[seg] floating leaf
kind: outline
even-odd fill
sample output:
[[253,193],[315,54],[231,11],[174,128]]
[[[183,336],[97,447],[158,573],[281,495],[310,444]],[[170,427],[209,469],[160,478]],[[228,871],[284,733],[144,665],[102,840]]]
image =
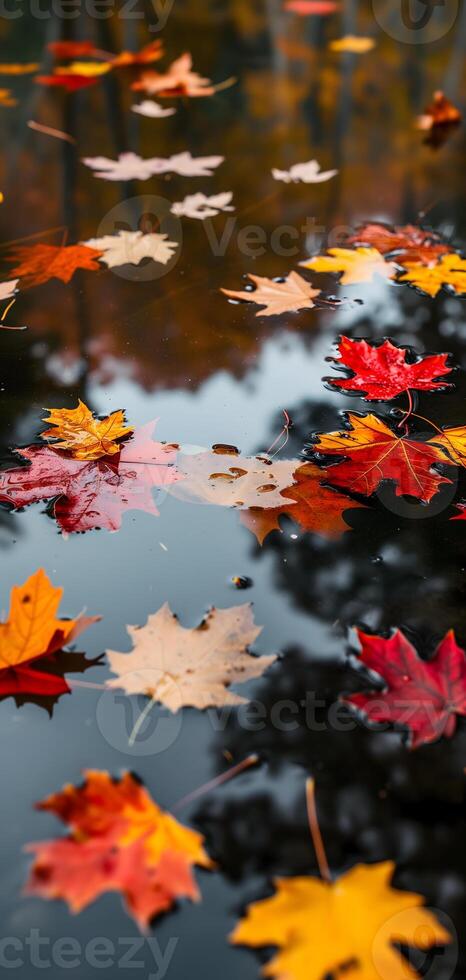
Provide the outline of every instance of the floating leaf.
[[298,164],[293,165],[289,170],[284,171],[274,168],[272,170],[272,176],[276,179],[288,183],[292,182],[319,183],[327,181],[337,174],[338,170],[321,171],[320,165],[316,160],[312,160],[306,163]]
[[174,202],[170,209],[172,213],[179,217],[184,216],[196,219],[204,220],[205,218],[215,216],[221,212],[229,212],[234,211],[234,206],[231,205],[232,196],[232,192],[223,192],[218,194],[207,196],[202,193],[186,196],[182,202]]
[[279,281],[263,277],[248,274],[248,278],[253,282],[256,287],[254,291],[238,291],[222,288],[221,292],[233,299],[249,301],[266,308],[257,312],[255,316],[265,316],[278,315],[307,308],[312,309],[315,305],[313,301],[322,291],[313,288],[309,282],[292,270],[283,280]]
[[446,365],[448,354],[424,355],[408,361],[408,350],[393,345],[388,339],[379,345],[370,344],[363,340],[354,340],[343,335],[337,347],[338,357],[334,359],[338,368],[342,367],[352,372],[352,377],[341,379],[331,377],[323,379],[338,391],[358,393],[368,400],[390,400],[411,389],[428,391],[443,390],[452,386],[445,382],[433,380],[451,372],[451,368]]
[[134,432],[133,428],[124,424],[124,412],[120,410],[113,412],[102,420],[95,419],[92,412],[82,401],[78,399],[78,406],[74,409],[47,409],[49,416],[42,420],[53,426],[41,434],[42,438],[48,440],[61,440],[56,442],[53,448],[68,451],[76,460],[96,460],[102,457],[119,453],[122,447],[118,440]]
[[65,283],[69,282],[77,269],[85,269],[93,272],[100,268],[97,261],[101,253],[84,245],[57,246],[41,244],[17,247],[7,256],[7,260],[18,264],[11,270],[10,275],[21,280],[21,287],[26,288],[39,285],[46,282],[52,278],[57,278]]
[[184,152],[176,154],[169,158],[156,158],[142,159],[139,155],[132,153],[121,153],[117,161],[105,157],[83,158],[82,162],[87,166],[96,171],[95,176],[107,180],[145,180],[155,175],[170,173],[176,173],[183,176],[211,176],[214,169],[223,162],[224,156],[214,156],[193,158],[189,152]]
[[359,247],[354,249],[338,248],[330,248],[326,256],[316,256],[299,263],[300,266],[319,272],[342,273],[340,283],[345,284],[352,284],[372,281],[375,274],[387,279],[393,279],[397,271],[397,266],[393,263],[386,261],[382,255],[374,248]]
[[151,95],[162,97],[184,96],[193,97],[213,96],[215,89],[209,79],[201,77],[197,72],[192,71],[192,58],[189,53],[185,53],[170,65],[165,73],[158,73],[154,71],[144,72],[138,80],[131,85],[132,89],[136,91],[143,91]]
[[167,264],[175,253],[179,246],[177,242],[168,241],[168,234],[155,233],[145,234],[141,231],[132,232],[121,230],[117,234],[104,236],[100,238],[91,239],[84,243],[89,248],[97,249],[101,255],[101,262],[111,268],[117,267],[126,264],[138,265],[144,258],[150,258],[154,261],[163,264]]
[[426,267],[407,261],[403,263],[407,271],[398,277],[398,281],[406,283],[433,297],[445,286],[457,294],[466,294],[466,260],[455,253],[451,253],[442,256],[437,264]]

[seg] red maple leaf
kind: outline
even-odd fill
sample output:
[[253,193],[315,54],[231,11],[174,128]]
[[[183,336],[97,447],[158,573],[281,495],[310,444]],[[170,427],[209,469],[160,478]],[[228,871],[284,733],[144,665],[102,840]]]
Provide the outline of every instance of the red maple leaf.
[[75,271],[79,268],[95,271],[100,269],[97,259],[101,256],[102,252],[83,245],[57,246],[42,244],[18,247],[7,257],[8,261],[19,263],[10,274],[10,278],[21,280],[21,286],[26,288],[44,283],[53,278],[57,278],[66,283],[70,281]]
[[90,56],[98,53],[95,48],[92,42],[86,40],[78,41],[61,40],[47,43],[47,49],[57,58],[75,58],[85,56]]
[[176,455],[175,447],[153,441],[151,437],[156,423],[150,422],[136,430],[131,439],[124,443],[119,455],[88,461],[76,460],[63,452],[49,447],[31,446],[18,451],[20,456],[29,461],[30,465],[7,470],[0,474],[0,502],[9,503],[16,509],[43,500],[55,500],[53,507],[54,515],[63,532],[75,532],[103,528],[113,531],[119,529],[124,511],[138,509],[158,516],[158,511],[152,496],[152,488],[165,486],[181,479],[174,466]]
[[439,235],[432,231],[428,231],[414,225],[410,225],[390,227],[382,223],[374,222],[368,222],[358,228],[355,233],[346,240],[346,244],[357,245],[364,245],[376,248],[383,254],[397,253],[398,262],[408,261],[425,265],[436,264],[440,255],[449,253],[452,249],[442,241]]
[[284,9],[298,14],[302,16],[325,16],[337,12],[341,7],[341,3],[336,0],[287,0],[284,4]]
[[355,694],[342,699],[357,708],[371,721],[383,723],[389,722],[409,728],[411,748],[437,740],[442,736],[451,737],[456,729],[456,715],[466,715],[466,657],[464,651],[457,645],[452,629],[448,632],[429,661],[421,659],[414,648],[401,631],[397,630],[387,639],[356,630],[362,647],[360,660],[367,668],[379,675],[384,684],[383,691]]
[[383,421],[373,414],[363,416],[348,412],[347,419],[352,427],[347,431],[319,434],[316,450],[323,455],[349,457],[347,461],[338,463],[327,470],[327,479],[331,483],[368,496],[376,490],[384,480],[394,481],[397,496],[409,495],[428,503],[436,493],[441,484],[452,482],[431,469],[434,463],[452,463],[442,450],[433,445],[398,436]]
[[33,80],[38,84],[53,87],[61,87],[70,92],[76,91],[80,89],[94,85],[100,80],[100,76],[78,75],[80,74],[62,72],[56,75],[42,75],[38,76]]
[[346,368],[353,372],[352,376],[344,379],[328,378],[322,379],[338,390],[359,393],[369,400],[390,400],[411,389],[428,391],[445,389],[452,386],[447,383],[432,380],[450,373],[451,368],[445,363],[449,354],[424,355],[411,362],[407,361],[407,350],[394,345],[387,339],[380,345],[369,344],[364,340],[354,340],[342,335],[337,348],[339,357],[334,359],[339,367]]

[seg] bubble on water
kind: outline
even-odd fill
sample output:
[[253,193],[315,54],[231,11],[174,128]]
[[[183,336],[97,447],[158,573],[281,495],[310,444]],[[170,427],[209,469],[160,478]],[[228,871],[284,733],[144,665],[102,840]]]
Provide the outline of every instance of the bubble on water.
[[253,581],[250,577],[243,575],[233,575],[230,579],[230,584],[234,586],[237,589],[242,590],[250,588],[254,585]]

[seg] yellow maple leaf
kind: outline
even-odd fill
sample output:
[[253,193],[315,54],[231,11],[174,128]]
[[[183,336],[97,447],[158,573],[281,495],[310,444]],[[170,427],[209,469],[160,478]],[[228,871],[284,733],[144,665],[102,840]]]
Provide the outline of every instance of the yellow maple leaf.
[[386,261],[381,253],[375,248],[360,247],[353,249],[341,248],[337,247],[329,249],[327,255],[323,256],[319,255],[299,263],[300,266],[319,272],[343,273],[340,282],[344,284],[351,284],[372,281],[375,273],[385,278],[393,279],[397,271],[397,266],[393,263]]
[[120,410],[113,412],[103,420],[95,419],[92,412],[80,399],[76,409],[46,409],[50,415],[42,420],[49,423],[53,427],[41,433],[42,439],[60,439],[54,444],[54,448],[66,450],[76,459],[87,460],[94,460],[109,455],[114,455],[120,452],[121,446],[118,440],[132,432],[134,428],[124,425],[124,413]]
[[428,266],[420,266],[416,263],[404,262],[404,266],[408,271],[398,278],[398,282],[405,282],[432,296],[436,296],[443,286],[449,286],[455,293],[460,294],[466,293],[466,260],[454,252],[442,256],[440,260],[436,265]]
[[102,75],[110,71],[113,66],[111,62],[83,62],[75,61],[66,66],[60,66],[55,69],[54,74],[78,75],[88,77],[93,77]]
[[272,897],[253,903],[230,937],[233,943],[258,947],[277,946],[282,950],[262,969],[265,976],[289,980],[321,980],[330,974],[335,975],[345,966],[345,976],[350,980],[393,980],[402,976],[407,980],[413,980],[419,976],[395,947],[395,943],[425,950],[450,942],[451,936],[430,911],[423,907],[423,896],[395,889],[390,884],[395,867],[392,861],[371,865],[357,865],[334,882],[323,881],[312,877],[295,877],[275,880],[276,892]]
[[434,445],[438,445],[447,450],[450,456],[455,462],[464,467],[466,466],[466,425],[444,429],[442,434],[437,434],[428,441]]
[[329,45],[330,50],[338,52],[364,53],[372,50],[375,46],[375,41],[373,38],[353,35],[345,35],[344,37],[331,41]]

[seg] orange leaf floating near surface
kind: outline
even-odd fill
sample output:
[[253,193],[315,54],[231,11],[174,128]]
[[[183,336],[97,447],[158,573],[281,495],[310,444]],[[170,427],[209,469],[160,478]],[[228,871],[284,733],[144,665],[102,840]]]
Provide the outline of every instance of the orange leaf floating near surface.
[[52,87],[60,87],[64,89],[68,92],[72,92],[87,87],[97,84],[99,77],[98,75],[86,75],[63,71],[56,74],[48,75],[37,75],[34,80],[36,84]]
[[403,263],[406,272],[398,277],[397,281],[406,283],[433,297],[437,295],[443,287],[449,287],[456,295],[466,294],[466,260],[454,252],[442,256],[437,264],[426,267],[407,261]]
[[90,55],[91,56],[97,53],[92,42],[87,40],[81,41],[63,41],[55,41],[47,43],[47,49],[57,58],[73,58]]
[[211,609],[201,624],[192,630],[182,627],[166,602],[155,614],[149,616],[146,624],[141,627],[127,626],[134,648],[129,654],[108,650],[107,655],[111,670],[118,678],[107,681],[107,687],[125,690],[128,695],[145,694],[174,712],[183,707],[192,707],[203,710],[211,706],[246,703],[248,699],[230,691],[230,685],[242,683],[261,676],[266,669],[276,661],[276,656],[255,656],[247,650],[263,629],[255,625],[251,605],[247,603],[226,609]]
[[352,376],[343,379],[328,377],[323,380],[339,391],[361,394],[367,400],[390,400],[411,389],[428,391],[441,390],[451,387],[447,382],[433,380],[451,372],[451,368],[446,365],[448,354],[423,355],[415,359],[407,360],[408,350],[393,345],[388,339],[378,345],[370,344],[363,340],[353,340],[349,337],[342,336],[337,347],[339,357],[333,358],[337,368],[344,368],[352,371]]
[[144,72],[137,81],[132,84],[131,88],[136,91],[143,91],[149,94],[163,97],[182,96],[195,97],[210,96],[215,93],[215,88],[212,84],[210,79],[204,78],[192,70],[192,56],[188,53],[184,53],[170,65],[166,72],[160,73],[153,71]]
[[347,413],[347,419],[351,427],[347,431],[319,434],[315,449],[324,455],[348,457],[346,461],[338,463],[327,470],[327,478],[330,483],[367,496],[373,494],[384,480],[394,481],[396,496],[409,495],[428,503],[443,484],[452,482],[432,469],[435,463],[452,463],[439,447],[408,438],[400,437],[375,415],[360,416],[354,413]]
[[21,287],[26,288],[42,284],[53,278],[60,279],[63,283],[68,283],[77,269],[85,269],[91,271],[96,271],[100,269],[97,260],[102,253],[94,249],[81,245],[59,246],[40,244],[17,247],[7,256],[7,260],[17,264],[10,272],[10,278],[17,278],[21,280]]
[[434,436],[429,441],[431,444],[438,445],[448,452],[453,461],[461,466],[466,467],[466,424],[460,426],[447,428]]
[[121,779],[112,779],[108,772],[86,771],[84,784],[78,788],[70,785],[37,805],[38,809],[53,813],[69,826],[71,832],[69,837],[27,845],[27,850],[35,855],[25,893],[48,899],[62,899],[67,902],[72,912],[78,913],[107,891],[118,891],[122,893],[129,913],[143,930],[147,928],[151,920],[172,908],[177,899],[188,898],[196,902],[200,896],[192,871],[193,865],[209,868],[213,865],[204,849],[202,835],[184,826],[157,805],[143,785],[127,772]]
[[329,45],[329,49],[336,52],[349,53],[365,53],[371,50],[375,47],[375,41],[373,38],[353,35],[345,35],[344,37],[331,41]]
[[386,261],[377,249],[365,247],[358,247],[354,249],[338,248],[328,249],[328,254],[324,256],[319,255],[300,262],[300,266],[319,272],[342,273],[340,283],[345,284],[353,284],[372,281],[375,274],[388,279],[393,279],[397,271],[397,266],[393,263]]
[[68,451],[74,458],[82,460],[95,460],[108,455],[113,455],[121,451],[121,444],[117,441],[133,432],[134,428],[124,424],[124,412],[120,410],[113,412],[103,420],[95,419],[91,410],[79,399],[76,409],[46,409],[50,415],[42,420],[53,426],[40,434],[42,438],[47,440],[52,439],[61,441],[55,443],[53,448]]
[[344,976],[351,980],[369,980],[408,977],[415,980],[418,976],[395,946],[400,944],[424,950],[449,943],[452,938],[431,911],[423,907],[424,900],[421,895],[392,888],[391,881],[396,867],[392,861],[369,865],[358,864],[334,881],[325,881],[308,876],[275,879],[275,892],[272,896],[249,905],[245,917],[240,921],[230,938],[233,943],[256,947],[279,947],[278,951],[263,969],[263,975],[281,980],[320,980],[328,976]]
[[442,91],[435,91],[433,97],[433,101],[426,108],[423,115],[419,116],[416,121],[417,128],[425,131],[429,131],[437,127],[445,126],[449,127],[458,125],[461,121],[462,117],[460,110],[449,101]]
[[39,64],[35,63],[2,63],[0,66],[0,75],[11,75],[13,76],[27,74],[35,72],[39,68]]
[[[100,617],[79,617],[74,620],[57,619],[57,612],[64,590],[53,587],[44,570],[40,569],[21,586],[14,586],[11,592],[10,612],[7,621],[0,623],[0,696],[30,694],[54,696],[70,691],[64,678],[58,674],[47,672],[37,661],[41,658],[49,658],[71,642],[90,625]],[[47,665],[52,667],[52,660]]]
[[112,67],[124,67],[128,66],[149,64],[158,60],[163,56],[163,42],[160,40],[154,40],[143,47],[140,51],[136,52],[124,51],[115,56],[111,60]]
[[7,107],[13,107],[17,105],[17,101],[14,97],[10,89],[0,88],[0,105]]
[[409,729],[411,748],[435,741],[441,737],[452,737],[457,727],[456,715],[466,716],[466,654],[457,644],[453,631],[449,631],[438,646],[432,658],[428,660],[421,659],[412,645],[400,630],[396,630],[388,639],[375,635],[369,635],[358,629],[357,634],[361,646],[360,661],[370,671],[379,675],[380,681],[377,691],[353,694],[342,699],[357,708],[372,722],[397,724]]
[[427,265],[436,264],[440,255],[449,253],[451,249],[435,232],[427,231],[415,225],[392,227],[376,222],[368,222],[358,228],[351,236],[346,239],[347,244],[371,246],[379,250],[382,254],[395,253],[397,261],[403,265],[405,261]]
[[241,511],[240,520],[256,537],[261,545],[269,533],[275,530],[281,530],[279,520],[281,516],[286,516],[293,520],[302,530],[316,533],[327,538],[338,538],[344,531],[351,530],[343,517],[343,512],[349,509],[364,508],[364,504],[354,501],[331,489],[322,485],[327,477],[327,472],[311,463],[305,463],[297,467],[293,475],[294,483],[281,492],[285,499],[281,507],[269,508],[254,507]]
[[313,288],[310,283],[298,274],[292,270],[282,281],[278,281],[264,277],[248,274],[248,278],[253,282],[256,287],[254,291],[238,291],[222,288],[221,292],[230,298],[252,302],[266,308],[257,312],[255,316],[266,316],[277,315],[306,308],[310,309],[315,307],[313,300],[320,295],[321,290]]

